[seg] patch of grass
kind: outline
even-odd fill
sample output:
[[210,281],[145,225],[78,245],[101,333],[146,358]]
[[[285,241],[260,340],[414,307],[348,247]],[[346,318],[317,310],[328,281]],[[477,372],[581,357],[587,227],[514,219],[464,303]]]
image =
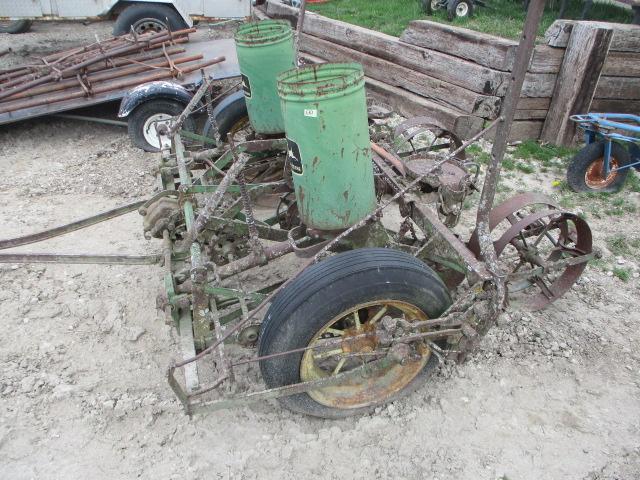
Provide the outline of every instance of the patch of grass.
[[[323,4],[309,4],[307,9],[326,16],[383,32],[398,37],[412,19],[427,19],[517,40],[520,36],[526,13],[519,2],[511,0],[491,0],[486,7],[477,7],[473,17],[448,22],[445,11],[439,11],[429,17],[422,9],[420,0],[333,0]],[[622,23],[630,23],[632,19],[632,11],[607,3],[594,2],[590,12],[589,19]],[[541,36],[558,17],[560,2],[548,2],[537,34]],[[565,18],[578,20],[584,3],[580,0],[569,0]]]
[[630,238],[622,234],[618,234],[606,239],[607,247],[612,254],[616,256],[631,257],[640,257],[640,238]]
[[636,193],[640,193],[640,175],[633,170],[635,169],[629,169],[631,170],[628,175],[626,180],[626,184],[624,188]]
[[514,160],[508,158],[504,158],[502,162],[502,168],[505,170],[515,170],[516,168],[516,164]]
[[535,172],[535,167],[534,167],[530,164],[521,162],[517,162],[516,165],[517,170],[518,170],[524,173],[530,174]]
[[614,267],[613,270],[613,275],[618,278],[624,282],[628,282],[631,276],[631,272],[629,268],[618,267]]
[[466,148],[466,153],[470,156],[472,160],[474,160],[478,163],[484,165],[488,165],[492,156],[488,152],[483,151],[481,147],[475,144],[473,144]]
[[621,216],[627,213],[635,213],[637,209],[635,205],[623,197],[618,197],[610,200],[609,205],[607,205],[604,210],[604,213],[611,216]]
[[548,165],[551,160],[555,158],[562,158],[572,156],[576,153],[577,149],[573,148],[552,145],[550,144],[542,144],[535,140],[526,140],[516,146],[514,153],[513,153],[516,158],[527,159],[534,159],[539,161],[544,165]]

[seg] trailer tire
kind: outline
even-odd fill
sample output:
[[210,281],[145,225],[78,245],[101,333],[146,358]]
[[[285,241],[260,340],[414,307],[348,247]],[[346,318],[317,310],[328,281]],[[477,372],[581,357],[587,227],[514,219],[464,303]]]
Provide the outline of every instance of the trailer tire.
[[[148,152],[158,152],[160,149],[157,140],[154,142],[154,135],[150,129],[153,128],[152,123],[154,120],[161,121],[169,118],[178,116],[184,109],[186,105],[178,102],[166,99],[152,99],[138,106],[128,117],[128,133],[134,145]],[[192,117],[187,117],[183,125],[183,130],[194,132],[196,128],[195,123]]]
[[[629,169],[626,169],[619,172],[612,173],[605,179],[601,178],[601,173],[598,172],[599,163],[601,165],[604,154],[604,142],[594,142],[583,147],[573,158],[568,167],[566,176],[568,185],[576,192],[616,192],[620,190],[625,182]],[[631,160],[627,151],[620,145],[613,141],[611,153],[611,164],[619,168],[629,164]]]
[[28,32],[32,25],[32,20],[16,20],[18,21],[0,22],[0,33],[18,34]]
[[188,26],[176,10],[166,5],[145,3],[143,4],[133,4],[125,8],[118,16],[115,23],[113,31],[113,35],[123,35],[129,33],[132,26],[138,35],[149,31],[159,31],[167,28],[167,22],[172,31],[188,28]]
[[[385,304],[406,305],[428,318],[437,318],[452,303],[447,288],[433,270],[411,255],[397,250],[378,248],[363,248],[339,254],[307,268],[275,297],[262,323],[259,341],[259,357],[307,347],[329,326],[336,326],[335,319],[347,318],[355,312],[359,316],[363,313],[363,329],[374,314],[374,308]],[[412,369],[411,374],[399,374],[403,379],[401,383],[389,382],[399,372],[395,370],[410,367],[397,365],[381,372],[383,384],[396,386],[388,390],[378,388],[378,383],[366,386],[367,390],[349,397],[338,395],[340,406],[318,399],[316,395],[324,389],[279,398],[281,404],[292,411],[325,418],[340,418],[370,411],[377,405],[395,400],[412,392],[431,376],[439,360],[431,351],[423,353],[419,360],[408,362]],[[260,360],[261,373],[268,388],[275,388],[305,381],[304,369],[306,351]],[[389,312],[397,307],[389,306]],[[351,312],[342,318],[343,312]]]

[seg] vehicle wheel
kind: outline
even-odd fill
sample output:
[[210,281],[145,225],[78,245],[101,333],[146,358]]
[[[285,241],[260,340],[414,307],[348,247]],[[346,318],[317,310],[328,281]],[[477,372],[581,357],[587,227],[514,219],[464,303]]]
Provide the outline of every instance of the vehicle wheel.
[[115,23],[113,33],[115,35],[122,35],[130,32],[132,26],[136,33],[141,34],[149,32],[156,32],[167,29],[167,22],[172,31],[184,29],[188,27],[180,15],[172,8],[166,5],[150,4],[134,4],[124,9],[118,16]]
[[31,28],[32,22],[31,20],[18,20],[16,21],[4,21],[0,22],[0,33],[18,34],[27,32]]
[[424,12],[428,15],[432,15],[433,13],[434,12],[441,9],[441,0],[421,0],[422,7]]
[[[430,268],[409,254],[394,250],[378,248],[365,248],[339,254],[308,268],[278,294],[269,309],[262,324],[259,342],[259,357],[296,349],[304,348],[324,342],[375,331],[378,320],[387,315],[409,321],[436,318],[451,304],[450,296],[444,284]],[[409,360],[378,371],[367,378],[352,379],[347,383],[280,398],[280,402],[292,411],[325,418],[340,418],[369,411],[377,405],[394,400],[413,391],[431,375],[438,361],[425,342],[412,343],[413,357]],[[315,354],[310,350],[265,359],[259,362],[263,378],[269,389],[326,377],[357,368],[366,362],[384,357],[384,349],[379,350],[375,337],[343,343],[342,348]],[[356,353],[349,358],[341,358],[344,352]]]
[[473,4],[472,0],[449,0],[447,10],[449,22],[453,20],[457,17],[458,18],[472,17],[473,13]]
[[[571,189],[577,192],[616,192],[623,186],[628,173],[628,169],[617,172],[611,172],[605,179],[602,172],[604,153],[604,142],[595,142],[587,145],[576,154],[571,161],[567,170],[567,182]],[[611,169],[620,168],[630,163],[630,158],[628,153],[623,147],[616,143],[612,143],[610,166]]]
[[215,121],[215,126],[217,131],[215,131],[210,118],[208,116],[203,128],[203,136],[225,142],[228,134],[234,132],[238,131],[248,124],[248,113],[244,96],[244,92],[240,91],[232,94],[224,98],[213,110],[212,115]]
[[[170,119],[179,115],[184,109],[186,105],[174,101],[163,99],[156,99],[144,103],[136,108],[131,114],[128,119],[128,129],[129,135],[135,145],[144,150],[150,152],[159,152],[160,146],[156,131],[156,127],[162,123],[167,123]],[[191,132],[195,131],[195,123],[192,117],[187,117],[183,125],[183,129]]]

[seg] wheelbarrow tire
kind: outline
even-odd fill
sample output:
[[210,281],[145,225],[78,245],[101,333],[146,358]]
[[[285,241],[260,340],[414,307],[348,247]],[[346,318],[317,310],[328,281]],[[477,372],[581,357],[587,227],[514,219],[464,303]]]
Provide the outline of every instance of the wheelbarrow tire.
[[[458,17],[461,18],[467,18],[473,16],[474,4],[472,0],[448,0],[447,10],[448,20],[451,21]],[[458,11],[459,8],[465,12],[463,15],[460,15]]]
[[[600,164],[604,156],[604,142],[595,142],[585,146],[572,159],[568,167],[566,176],[569,187],[576,192],[616,192],[620,190],[625,182],[629,169],[626,169],[615,173],[613,177],[605,179],[594,178],[593,174],[588,173],[594,171],[597,167],[597,161]],[[612,145],[611,155],[612,161],[616,163],[618,168],[622,167],[630,163],[630,158],[628,153],[625,148],[614,142]]]
[[32,20],[15,20],[17,21],[0,22],[0,33],[18,34],[28,32],[32,25]]
[[[452,303],[447,288],[434,271],[412,255],[396,250],[377,248],[365,248],[342,253],[307,268],[278,294],[269,309],[262,324],[259,340],[259,357],[307,347],[321,330],[344,312],[364,304],[381,300],[403,302],[419,308],[427,318],[437,318]],[[431,352],[421,370],[398,390],[365,405],[354,404],[352,408],[338,408],[320,403],[307,393],[303,393],[279,398],[281,404],[292,411],[324,418],[339,418],[368,412],[380,404],[390,402],[413,391],[429,378],[438,363],[437,357]],[[270,389],[301,382],[301,370],[304,351],[260,360],[260,368],[264,381]]]
[[[159,152],[158,146],[150,143],[150,139],[145,137],[145,129],[147,125],[147,121],[154,117],[161,118],[157,116],[176,117],[182,113],[185,107],[182,103],[162,98],[147,101],[135,108],[128,118],[128,133],[134,145],[148,152]],[[195,132],[196,127],[194,119],[191,116],[186,118],[181,129],[191,132]]]

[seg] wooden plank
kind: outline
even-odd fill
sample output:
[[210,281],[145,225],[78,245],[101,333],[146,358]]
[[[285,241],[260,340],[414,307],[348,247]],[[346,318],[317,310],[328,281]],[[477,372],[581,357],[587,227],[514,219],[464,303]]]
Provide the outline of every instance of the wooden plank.
[[601,76],[596,89],[594,97],[598,98],[631,99],[629,100],[640,99],[640,77],[613,77]]
[[573,28],[558,78],[556,87],[542,133],[542,139],[547,142],[562,145],[567,145],[571,143],[575,134],[575,123],[569,120],[571,115],[588,112],[613,35],[612,29],[589,25],[590,22],[579,22]]
[[603,76],[640,77],[640,53],[624,52],[614,52],[610,51],[605,63],[602,73]]
[[612,113],[621,113],[638,114],[640,111],[640,100],[609,99],[602,99],[594,98],[592,102],[590,110],[591,112]]
[[554,22],[545,33],[545,39],[548,45],[556,47],[567,47],[573,26],[579,24],[589,25],[595,28],[613,29],[613,37],[610,48],[611,51],[640,52],[640,26],[631,24],[623,24],[593,21],[576,21],[559,19]]
[[503,71],[512,71],[515,55],[515,49],[519,43],[504,38],[446,24],[425,20],[416,20],[409,23],[408,27],[399,38],[403,42],[432,50],[435,50],[469,60],[484,66]]
[[562,48],[557,48],[545,45],[537,45],[534,50],[528,71],[535,73],[558,73],[566,50]]
[[[514,120],[512,123],[508,138],[508,142],[511,143],[519,142],[530,139],[538,140],[543,129],[544,121],[542,120]],[[493,141],[495,136],[495,129],[487,134],[487,140]]]
[[301,50],[328,61],[347,62],[357,62],[362,64],[367,76],[397,87],[403,88],[414,93],[468,113],[489,119],[496,119],[500,111],[501,101],[499,97],[482,95],[452,84],[428,76],[411,69],[381,59],[307,34],[302,34]]
[[520,109],[524,110],[529,109],[543,109],[547,110],[550,106],[551,102],[551,97],[545,98],[523,98],[521,97],[517,104],[517,109]]
[[517,109],[514,118],[518,120],[543,120],[546,118],[548,111],[547,109]]

